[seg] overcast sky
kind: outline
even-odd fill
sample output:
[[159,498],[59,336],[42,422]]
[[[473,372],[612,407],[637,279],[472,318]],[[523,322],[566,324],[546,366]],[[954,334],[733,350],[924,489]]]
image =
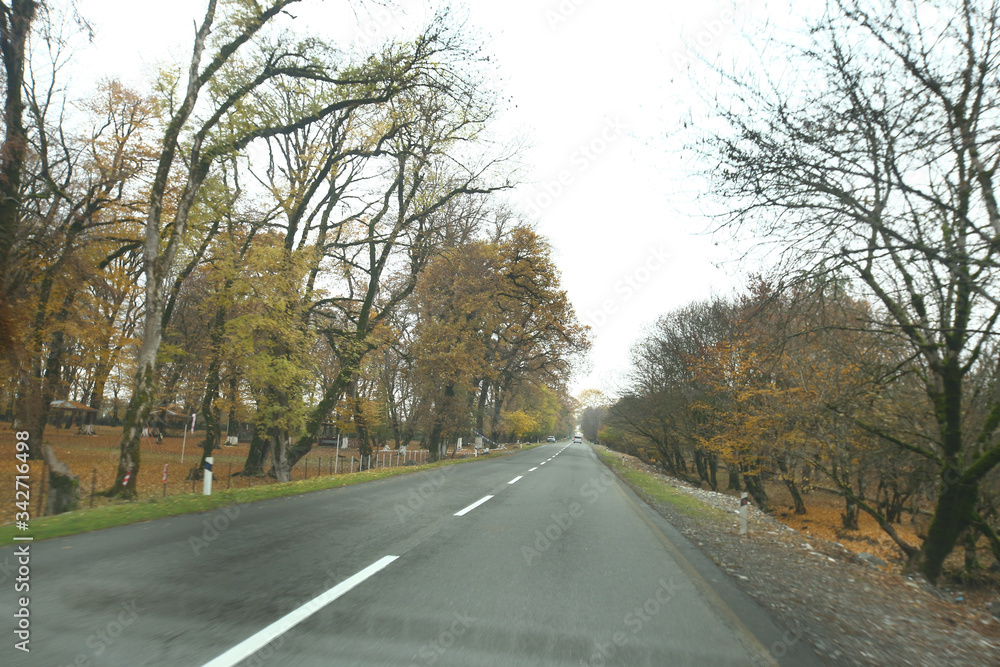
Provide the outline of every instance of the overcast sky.
[[[614,393],[618,375],[626,367],[630,345],[659,314],[714,293],[729,293],[742,279],[743,267],[731,261],[739,252],[704,234],[710,202],[699,200],[700,182],[689,175],[698,165],[684,164],[674,135],[697,96],[686,65],[697,57],[732,57],[741,42],[740,31],[756,30],[763,21],[789,20],[789,4],[762,0],[703,0],[699,2],[641,2],[637,0],[516,0],[456,2],[451,3],[469,15],[469,24],[480,32],[497,65],[503,94],[512,100],[500,123],[501,131],[528,137],[525,182],[511,197],[552,243],[565,287],[581,320],[593,328],[594,345],[589,364],[570,384],[574,394],[591,387]],[[139,3],[116,0],[80,0],[80,11],[96,28],[96,40],[76,58],[90,77],[119,77],[137,86],[147,85],[156,62],[171,57],[186,61],[193,38],[195,20],[203,15],[205,0]],[[294,11],[311,29],[326,31],[334,39],[366,43],[406,26],[422,24],[431,12],[427,3],[402,0],[389,9],[374,5],[354,15],[345,0],[308,0]]]

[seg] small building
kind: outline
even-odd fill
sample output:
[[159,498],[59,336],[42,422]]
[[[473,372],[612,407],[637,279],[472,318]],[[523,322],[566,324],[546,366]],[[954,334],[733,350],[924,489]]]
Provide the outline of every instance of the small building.
[[61,427],[71,429],[76,425],[80,425],[80,433],[93,434],[93,427],[97,414],[97,410],[79,402],[67,400],[55,400],[50,403],[50,420],[57,428]]
[[183,413],[183,407],[173,403],[172,405],[160,407],[152,410],[149,419],[151,427],[164,436],[168,435],[168,429],[173,430],[177,436],[182,434],[191,421],[191,415]]

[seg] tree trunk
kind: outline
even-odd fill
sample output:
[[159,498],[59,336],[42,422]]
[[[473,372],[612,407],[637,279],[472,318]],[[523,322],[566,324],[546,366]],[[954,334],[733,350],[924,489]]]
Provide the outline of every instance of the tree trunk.
[[666,444],[659,440],[650,438],[652,439],[660,455],[663,465],[662,467],[672,476],[679,478],[682,477],[676,467],[672,451],[670,449]]
[[480,383],[480,389],[476,413],[475,429],[478,434],[482,434],[484,430],[486,411],[486,405],[490,386],[490,382],[484,378]]
[[850,498],[845,498],[845,511],[841,514],[842,523],[842,527],[847,530],[859,530],[859,509],[857,504]]
[[797,484],[793,479],[786,479],[785,483],[792,497],[794,505],[794,513],[797,515],[803,515],[807,513],[807,509],[805,505]]
[[966,575],[971,575],[977,570],[981,568],[976,556],[977,544],[979,533],[975,526],[970,526],[966,531],[964,541],[964,566]]
[[699,477],[700,482],[703,482],[709,484],[708,468],[706,464],[704,452],[700,449],[695,449],[694,456],[695,464]]
[[49,470],[48,478],[49,486],[48,496],[46,500],[46,515],[54,515],[78,509],[80,504],[79,477],[72,472],[68,465],[59,460],[49,445],[43,445],[43,454]]
[[768,501],[767,495],[763,485],[758,476],[744,473],[743,478],[747,491],[753,500],[758,509],[765,512],[769,512]]
[[687,464],[683,452],[675,444],[671,448],[674,456],[676,469],[680,475],[686,478],[688,474]]
[[212,356],[206,379],[206,386],[201,406],[201,412],[206,430],[204,439],[199,445],[202,449],[202,457],[196,472],[196,478],[200,480],[208,457],[212,456],[214,449],[218,447],[221,434],[221,426],[219,417],[215,408],[215,401],[218,396],[221,383],[222,348],[227,310],[221,306],[216,313],[211,334],[211,344]]
[[440,459],[440,448],[443,425],[441,417],[439,415],[435,420],[430,436],[428,445],[429,455],[429,461],[433,462]]
[[155,401],[155,360],[162,335],[161,320],[157,315],[155,304],[150,304],[151,311],[147,310],[147,328],[138,354],[136,378],[133,393],[126,412],[121,440],[118,467],[115,480],[111,488],[103,493],[108,496],[129,499],[136,498],[137,478],[140,472],[141,456],[140,444],[143,425],[147,422]]
[[898,481],[894,479],[890,480],[881,479],[879,483],[877,494],[877,501],[879,509],[883,512],[888,522],[893,523],[900,523],[902,510],[911,494],[900,492]]
[[358,390],[357,379],[355,379],[349,392],[352,396],[353,415],[352,419],[358,436],[359,452],[361,459],[362,470],[366,464],[370,466],[370,457],[372,452],[367,421],[363,413],[361,400]]
[[269,443],[268,439],[255,428],[254,433],[243,469],[239,474],[243,476],[258,476],[263,475],[265,466],[269,452]]
[[21,377],[15,401],[15,408],[14,425],[17,430],[25,430],[31,434],[28,453],[29,459],[40,460],[44,458],[42,447],[43,428],[48,410],[44,409],[44,378],[32,372],[26,372]]
[[[43,277],[30,337],[31,342],[28,354],[32,368],[29,376],[21,385],[21,406],[18,412],[18,419],[33,436],[29,445],[29,458],[42,458],[44,452],[40,449],[52,402],[56,397],[61,374],[65,340],[63,326],[68,318],[76,295],[76,289],[69,289],[57,314],[50,320],[48,313],[50,298],[56,275],[64,264],[67,251],[53,266],[47,269]],[[45,337],[50,330],[51,336],[46,347]],[[41,356],[45,354],[45,363],[41,363]]]
[[90,393],[90,398],[88,402],[88,406],[96,410],[95,418],[101,417],[100,416],[103,405],[104,394],[108,378],[112,369],[109,365],[103,365],[103,361],[99,363],[95,369],[95,374],[93,386]]
[[294,466],[300,459],[311,451],[323,422],[327,419],[331,412],[344,395],[349,384],[356,373],[361,360],[364,356],[362,352],[363,339],[357,339],[348,352],[336,354],[341,367],[331,386],[325,392],[323,397],[307,418],[305,432],[288,451],[289,466]]
[[907,564],[905,571],[920,570],[931,583],[935,583],[941,573],[944,561],[954,548],[962,531],[968,526],[978,497],[978,484],[958,481],[948,484],[951,479],[960,480],[961,476],[957,467],[947,466],[942,474],[943,489],[939,494],[934,514],[925,539],[920,550]]
[[492,418],[490,439],[494,442],[498,442],[500,438],[500,426],[503,402],[499,392],[495,392],[494,397],[494,406]]
[[232,426],[236,423],[236,435],[238,440],[240,427],[236,417],[236,392],[238,380],[237,376],[230,368],[230,376],[228,382],[229,391],[228,396],[230,407],[227,417],[226,430],[227,437],[232,436]]
[[288,461],[288,452],[290,440],[287,431],[280,429],[273,429],[270,439],[270,451],[272,459],[272,471],[275,478],[278,482],[288,482],[291,478],[290,473],[291,467]]
[[23,125],[24,104],[22,95],[24,80],[25,46],[37,5],[34,0],[13,0],[5,10],[0,33],[0,52],[4,65],[5,94],[3,118],[5,134],[0,151],[0,348],[15,359],[13,298],[14,293],[8,281],[12,259],[11,255],[21,223],[21,191],[22,175],[28,144]]
[[796,515],[802,515],[808,513],[797,484],[784,456],[776,456],[776,461],[783,478],[783,480],[792,497],[794,505],[794,511]]
[[731,464],[726,464],[726,468],[728,473],[727,491],[741,492],[742,488],[738,466]]

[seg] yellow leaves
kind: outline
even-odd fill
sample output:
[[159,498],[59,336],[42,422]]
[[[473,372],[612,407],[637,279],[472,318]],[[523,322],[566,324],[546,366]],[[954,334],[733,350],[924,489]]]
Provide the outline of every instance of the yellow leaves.
[[502,414],[502,427],[504,431],[512,434],[518,439],[531,432],[537,430],[539,425],[537,420],[523,411],[518,410],[510,412],[504,411]]

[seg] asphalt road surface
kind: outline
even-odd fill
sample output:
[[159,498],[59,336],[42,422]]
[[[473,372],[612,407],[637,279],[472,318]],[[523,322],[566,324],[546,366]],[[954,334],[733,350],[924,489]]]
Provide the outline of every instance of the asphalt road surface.
[[[31,544],[30,654],[14,649],[15,578],[4,571],[0,615],[7,626],[0,664],[57,667],[170,665],[199,667],[325,665],[542,665],[546,666],[661,665],[822,665],[809,648],[779,626],[680,534],[613,477],[587,445],[560,442],[504,457],[351,486]],[[12,563],[14,548],[0,549],[0,563]]]

